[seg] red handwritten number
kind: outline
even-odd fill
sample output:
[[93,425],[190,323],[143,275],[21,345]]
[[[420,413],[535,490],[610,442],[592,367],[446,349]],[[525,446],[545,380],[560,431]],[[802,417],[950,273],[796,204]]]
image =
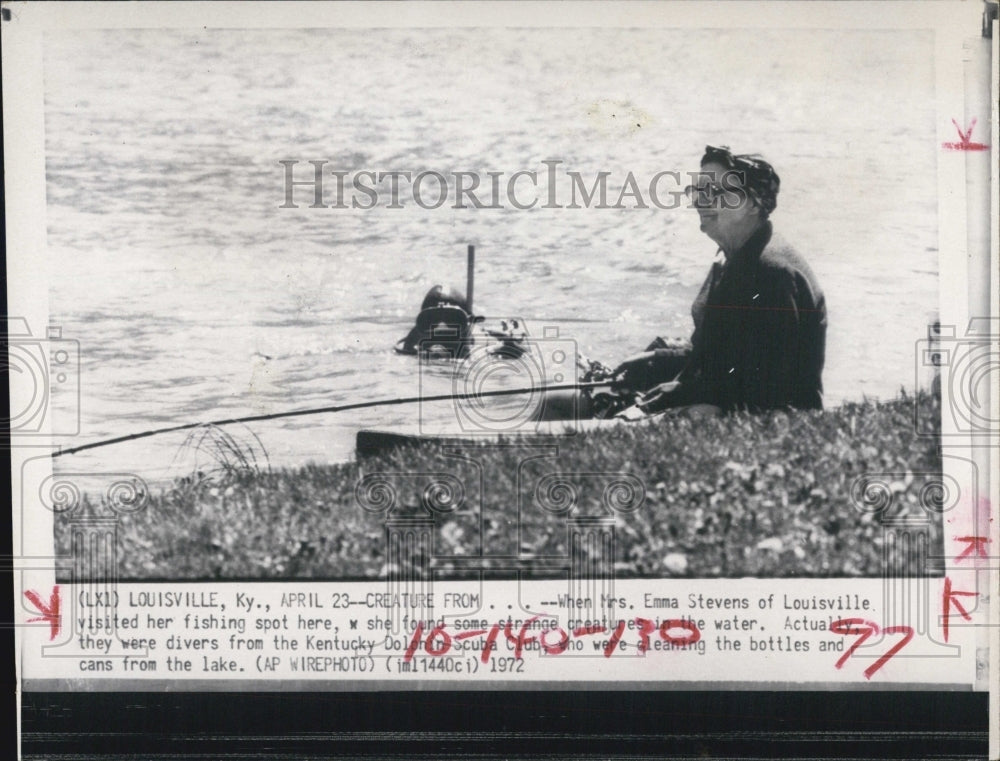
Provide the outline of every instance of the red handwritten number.
[[[696,643],[701,639],[700,629],[691,621],[679,619],[664,620],[658,627],[655,622],[642,618],[636,618],[635,620],[639,627],[640,642],[637,649],[641,653],[646,652],[650,646],[650,635],[654,632],[658,631],[660,639],[674,646],[680,647]],[[682,636],[677,636],[671,632],[682,629],[687,633]]]
[[513,655],[515,659],[520,659],[526,645],[536,642],[538,638],[535,636],[527,636],[528,630],[533,622],[537,620],[540,616],[536,615],[524,621],[516,637],[512,634],[512,622],[509,618],[504,627],[504,633],[507,640],[514,645],[514,651]]
[[[483,629],[465,631],[450,635],[445,624],[439,624],[432,628],[424,640],[425,622],[418,621],[404,656],[404,661],[411,662],[422,642],[425,651],[432,656],[443,656],[449,652],[453,642],[486,635],[480,658],[484,664],[488,662],[502,630],[509,645],[513,645],[513,657],[521,660],[525,647],[537,641],[543,651],[550,655],[559,655],[567,650],[571,637],[593,636],[608,631],[603,625],[588,625],[575,628],[571,634],[560,628],[542,629],[539,635],[528,635],[529,628],[540,616],[534,616],[523,623],[517,632],[513,632],[513,623],[509,618],[504,624],[496,623],[488,631]],[[682,620],[667,620],[658,625],[654,622],[641,618],[636,618],[640,636],[638,652],[646,652],[649,648],[651,634],[656,631],[663,641],[679,646],[692,644],[700,640],[701,634],[694,622]],[[627,626],[624,620],[618,622],[604,646],[603,655],[609,658],[619,647]],[[682,637],[674,634],[679,629],[686,630]]]
[[604,650],[604,656],[609,659],[618,645],[623,635],[627,623],[623,620],[618,622],[618,623]]
[[914,635],[914,629],[909,626],[904,626],[893,626],[883,629],[883,634],[903,634],[904,636],[898,643],[891,648],[869,668],[865,670],[864,674],[867,680],[898,652],[910,642]]
[[419,646],[422,636],[424,627],[423,622],[418,622],[412,638],[406,651],[404,657],[404,662],[410,662]]
[[500,628],[498,624],[494,624],[490,630],[484,645],[481,656],[481,660],[484,664],[487,663],[494,648],[499,634]]
[[641,653],[645,652],[649,649],[650,643],[650,634],[657,630],[656,624],[652,621],[642,618],[637,618],[636,621],[639,625],[640,642],[637,650]]
[[[548,655],[559,655],[567,649],[569,642],[569,634],[561,628],[555,629],[546,629],[541,632],[540,642],[542,647]],[[546,635],[551,632],[557,632],[561,633],[559,641],[555,644],[549,644],[546,639]]]
[[[452,642],[452,638],[445,630],[445,624],[439,624],[432,629],[427,638],[425,644],[425,649],[428,654],[434,656],[440,656],[445,654],[450,650]],[[434,640],[438,638],[439,636],[443,643],[439,646],[434,646]]]
[[[835,664],[836,669],[840,669],[859,647],[871,636],[877,633],[879,627],[875,624],[859,618],[850,618],[836,621],[830,627],[831,632],[846,636],[861,635],[845,652]],[[865,625],[863,629],[853,628],[858,624]]]
[[[836,662],[835,667],[839,670],[862,644],[874,635],[879,635],[880,627],[875,623],[858,618],[839,619],[830,626],[830,632],[847,636],[859,635],[857,639]],[[911,641],[914,635],[914,629],[909,626],[892,626],[880,631],[885,635],[904,634],[903,638],[892,647],[863,672],[866,679],[870,678],[904,647]]]
[[[682,646],[697,643],[701,638],[700,632],[698,628],[693,622],[685,620],[667,620],[662,622],[659,630],[661,638],[668,642],[678,646]],[[676,637],[669,632],[676,629],[684,629],[689,633],[683,637]]]
[[24,595],[35,607],[41,615],[27,620],[29,623],[47,621],[50,627],[50,641],[57,637],[61,629],[60,598],[59,586],[55,585],[52,591],[47,605],[38,593],[33,590],[24,590]]

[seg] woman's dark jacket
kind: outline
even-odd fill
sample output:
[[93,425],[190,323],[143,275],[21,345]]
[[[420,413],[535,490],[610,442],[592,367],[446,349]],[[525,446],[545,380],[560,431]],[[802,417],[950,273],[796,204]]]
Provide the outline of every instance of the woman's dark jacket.
[[739,251],[730,256],[725,263],[715,263],[693,308],[696,326],[689,363],[680,376],[680,385],[669,397],[670,407],[702,403],[715,405],[728,411],[740,409],[754,411],[777,408],[822,409],[822,371],[824,363],[827,320],[824,296],[805,260],[792,248],[772,234],[771,222],[765,222]]

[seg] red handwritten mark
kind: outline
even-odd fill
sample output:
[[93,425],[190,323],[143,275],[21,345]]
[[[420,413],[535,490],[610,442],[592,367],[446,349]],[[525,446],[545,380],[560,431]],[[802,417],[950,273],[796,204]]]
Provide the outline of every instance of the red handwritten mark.
[[[603,625],[588,625],[575,628],[571,634],[560,627],[543,629],[539,635],[528,636],[527,631],[540,616],[534,616],[523,623],[518,632],[514,634],[512,621],[493,624],[489,630],[481,629],[458,632],[453,635],[448,632],[445,624],[436,624],[424,638],[425,623],[418,621],[404,656],[404,662],[411,662],[423,642],[423,650],[430,656],[439,657],[446,655],[452,648],[453,642],[487,635],[480,657],[483,663],[487,663],[502,630],[508,643],[514,646],[514,658],[521,659],[526,646],[538,642],[542,650],[549,655],[559,655],[567,650],[572,637],[593,636],[608,631]],[[666,620],[659,625],[646,619],[636,617],[635,622],[640,630],[639,652],[644,652],[649,649],[650,634],[657,632],[663,641],[679,646],[691,644],[700,640],[701,635],[695,623],[684,620]],[[603,648],[603,656],[609,658],[618,647],[626,630],[626,621],[619,621]],[[682,637],[674,633],[678,629],[685,630]]]
[[[844,636],[859,635],[857,640],[852,644],[835,664],[836,669],[840,669],[844,664],[864,642],[872,636],[879,633],[880,627],[875,623],[859,618],[849,618],[836,621],[830,626],[830,631]],[[904,634],[903,638],[892,647],[863,672],[866,679],[869,679],[903,648],[911,641],[914,635],[914,629],[909,626],[891,626],[881,630],[883,634]]]
[[[836,669],[840,669],[859,647],[871,636],[877,633],[879,627],[875,624],[859,618],[851,618],[835,621],[830,628],[831,632],[845,636],[860,635],[858,639],[849,647],[835,664]],[[857,624],[863,624],[865,628],[857,628]]]
[[454,634],[454,639],[458,641],[487,634],[489,635],[482,650],[481,659],[482,663],[488,663],[490,654],[495,646],[500,629],[499,624],[494,624],[490,630],[482,629],[465,631]]
[[[569,644],[570,638],[570,634],[561,628],[556,629],[547,629],[542,631],[540,641],[542,647],[547,654],[554,655],[560,654],[566,650]],[[561,632],[560,640],[554,645],[547,643],[546,636],[550,632]]]
[[[678,647],[697,643],[701,638],[700,630],[692,621],[675,619],[665,620],[657,627],[655,622],[642,618],[636,618],[639,629],[640,642],[637,648],[640,653],[646,652],[650,646],[650,634],[658,630],[660,638],[664,641]],[[684,636],[678,637],[670,632],[681,628],[687,632]]]
[[404,656],[404,662],[410,662],[419,646],[422,637],[424,626],[422,621],[418,623]]
[[988,537],[980,536],[967,536],[963,537],[956,537],[956,541],[962,542],[966,542],[967,546],[963,552],[956,557],[956,562],[975,553],[975,557],[987,558],[986,544],[991,541]]
[[619,643],[625,630],[626,624],[625,620],[620,620],[611,636],[604,649],[604,656],[608,659],[612,654]]
[[952,591],[952,582],[949,576],[945,578],[943,597],[943,620],[942,624],[944,640],[948,643],[950,619],[952,615],[950,610],[953,604],[965,621],[972,621],[971,616],[961,603],[957,598],[961,596],[975,596],[976,592],[962,591]]
[[[700,630],[692,621],[686,620],[664,620],[660,627],[660,634],[661,638],[675,645],[684,646],[698,642],[701,638]],[[682,637],[677,637],[669,632],[677,629],[684,629],[689,633]]]
[[483,648],[481,659],[482,663],[487,663],[494,648],[500,629],[499,624],[494,624],[490,631]]
[[657,630],[655,622],[642,618],[637,618],[636,620],[639,626],[640,641],[638,647],[638,652],[643,653],[649,649],[650,643],[650,634]]
[[505,636],[510,643],[514,644],[514,659],[521,659],[525,645],[535,642],[538,638],[534,635],[529,637],[527,635],[528,630],[533,622],[539,619],[541,616],[535,615],[525,621],[520,628],[518,635],[515,637],[512,633],[512,622],[509,618],[504,627],[504,632]]
[[55,585],[53,589],[47,604],[43,602],[39,594],[33,590],[28,590],[24,592],[25,597],[29,600],[42,615],[28,620],[29,623],[47,621],[50,626],[50,641],[55,639],[61,630],[60,599],[59,586]]
[[960,142],[946,142],[942,143],[942,147],[949,150],[976,151],[984,151],[989,149],[989,146],[985,144],[971,141],[972,134],[977,122],[977,118],[973,118],[966,132],[962,130],[954,119],[951,120],[959,134]]
[[[452,643],[452,639],[445,629],[445,624],[439,624],[432,629],[427,638],[425,644],[425,651],[432,656],[440,656],[445,654],[450,650]],[[434,646],[434,640],[440,637],[442,641],[440,645]]]
[[588,636],[600,633],[606,631],[605,627],[600,625],[588,625],[576,628],[573,632],[573,636],[576,637]]
[[868,679],[913,639],[914,633],[913,627],[901,625],[899,626],[891,626],[882,630],[884,634],[895,634],[899,633],[904,635],[902,639],[890,649],[864,672],[864,676]]
[[454,637],[455,641],[460,641],[465,639],[483,635],[487,633],[488,630],[484,629],[480,629],[478,630],[471,630],[457,633]]

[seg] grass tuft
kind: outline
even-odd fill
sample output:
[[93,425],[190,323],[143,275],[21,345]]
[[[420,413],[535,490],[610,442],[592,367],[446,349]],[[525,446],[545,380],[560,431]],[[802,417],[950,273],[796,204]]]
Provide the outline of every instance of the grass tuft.
[[185,474],[174,479],[173,490],[198,493],[207,488],[226,486],[259,478],[270,471],[270,462],[265,448],[257,435],[247,427],[239,439],[231,432],[212,424],[206,424],[192,430],[181,444],[172,464],[172,469]]

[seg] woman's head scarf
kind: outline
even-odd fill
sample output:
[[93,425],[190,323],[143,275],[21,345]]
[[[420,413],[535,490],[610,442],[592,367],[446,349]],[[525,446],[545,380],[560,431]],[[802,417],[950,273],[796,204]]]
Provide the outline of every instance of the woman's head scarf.
[[745,154],[741,155],[733,154],[727,146],[716,147],[706,146],[704,155],[701,161],[702,166],[711,163],[717,163],[740,175],[743,187],[755,205],[763,211],[765,218],[776,208],[777,196],[780,186],[780,179],[772,165],[755,155]]

